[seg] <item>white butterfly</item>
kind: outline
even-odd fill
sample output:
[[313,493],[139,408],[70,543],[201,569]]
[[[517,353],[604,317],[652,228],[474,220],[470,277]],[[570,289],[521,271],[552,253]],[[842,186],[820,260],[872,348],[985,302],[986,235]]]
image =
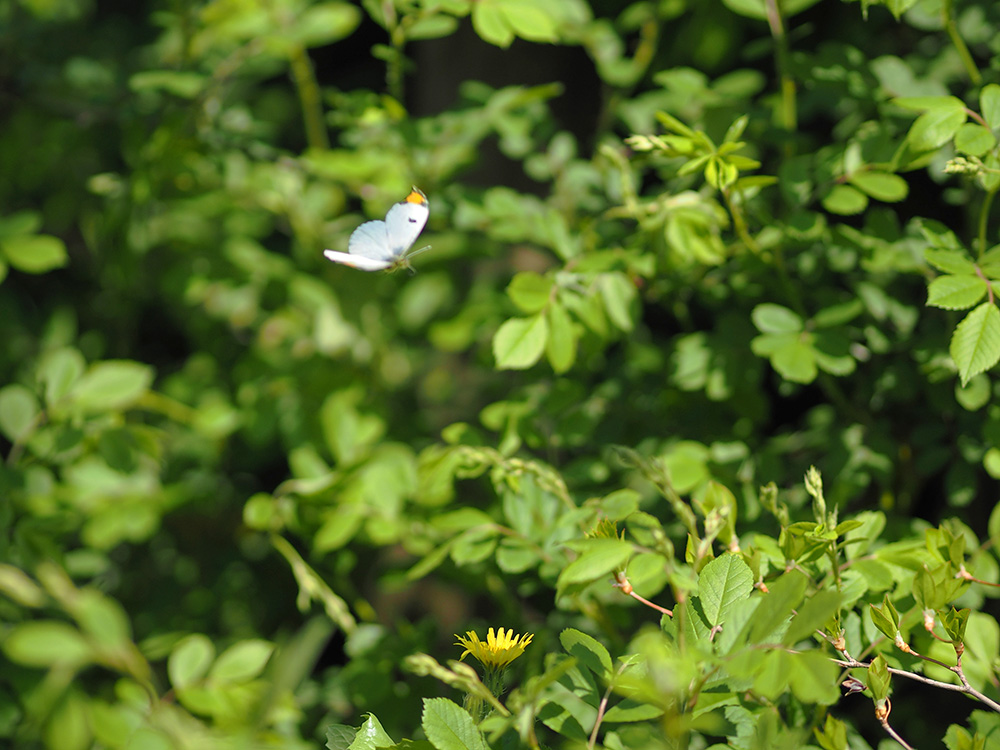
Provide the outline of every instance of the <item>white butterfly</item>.
[[384,220],[373,220],[362,224],[350,235],[347,253],[327,249],[323,252],[327,259],[364,271],[373,271],[394,268],[401,265],[408,267],[408,258],[430,247],[425,247],[413,252],[408,252],[425,225],[429,215],[429,209],[426,195],[414,186],[410,194],[402,201],[395,204],[389,209]]

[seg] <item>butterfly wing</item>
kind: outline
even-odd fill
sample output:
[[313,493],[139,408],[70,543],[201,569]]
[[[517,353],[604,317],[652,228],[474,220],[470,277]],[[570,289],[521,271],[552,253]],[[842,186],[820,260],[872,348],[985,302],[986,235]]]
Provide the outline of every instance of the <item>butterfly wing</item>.
[[361,270],[368,271],[373,271],[386,269],[392,265],[393,260],[389,260],[367,257],[363,255],[347,253],[326,249],[323,254],[328,260]]
[[386,230],[387,226],[386,222],[379,220],[374,220],[363,223],[351,234],[348,244],[348,253],[372,259],[389,261],[393,258]]
[[415,188],[407,199],[393,205],[388,212],[385,219],[386,234],[389,247],[394,257],[401,257],[408,251],[425,226],[429,215],[429,210],[425,196]]

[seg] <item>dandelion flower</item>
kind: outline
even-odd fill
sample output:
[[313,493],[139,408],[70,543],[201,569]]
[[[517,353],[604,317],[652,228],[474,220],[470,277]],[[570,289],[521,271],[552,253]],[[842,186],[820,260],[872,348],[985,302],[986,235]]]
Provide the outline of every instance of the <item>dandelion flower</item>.
[[460,658],[464,659],[467,654],[471,654],[485,666],[489,668],[500,668],[504,667],[523,653],[526,647],[532,640],[534,634],[527,634],[520,636],[515,636],[512,629],[508,630],[501,628],[497,634],[491,626],[488,631],[486,642],[481,641],[475,631],[468,631],[465,637],[454,635],[458,640],[455,645],[462,646],[465,650]]

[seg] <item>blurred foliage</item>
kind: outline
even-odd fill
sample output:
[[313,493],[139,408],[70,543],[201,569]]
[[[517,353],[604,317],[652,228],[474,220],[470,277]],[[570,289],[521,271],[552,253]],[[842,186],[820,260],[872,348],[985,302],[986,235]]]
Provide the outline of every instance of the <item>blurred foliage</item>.
[[[1000,407],[995,373],[1000,354],[1000,255],[994,199],[1000,187],[1000,7],[985,0],[642,0],[631,2],[568,0],[227,0],[129,5],[77,0],[0,1],[0,449],[0,743],[23,748],[379,747],[856,748],[941,737],[950,750],[997,745],[1000,630],[994,618],[1000,536]],[[431,212],[415,274],[367,274],[323,261],[323,248],[345,250],[352,229],[404,197],[412,184],[427,193]],[[452,636],[490,627],[533,635],[507,694],[493,696],[462,661]],[[458,705],[463,692],[493,709],[484,719]]]

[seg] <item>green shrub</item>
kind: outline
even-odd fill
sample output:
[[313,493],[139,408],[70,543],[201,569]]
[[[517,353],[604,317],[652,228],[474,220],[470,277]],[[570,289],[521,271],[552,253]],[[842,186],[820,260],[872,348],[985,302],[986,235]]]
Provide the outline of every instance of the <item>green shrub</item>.
[[[114,8],[78,0],[1,5],[0,331],[2,339],[0,498],[0,738],[20,748],[379,747],[858,748],[943,741],[950,750],[995,746],[1000,732],[995,606],[1000,538],[1000,411],[992,378],[1000,353],[1000,257],[993,200],[1000,186],[1000,9],[983,0],[667,0],[629,4],[515,0],[272,0]],[[323,248],[345,251],[351,231],[404,197],[412,184],[428,195],[431,214],[412,273],[365,273],[324,261]],[[479,57],[498,62],[492,83],[466,78]],[[458,77],[455,99],[436,112],[434,101]]]

